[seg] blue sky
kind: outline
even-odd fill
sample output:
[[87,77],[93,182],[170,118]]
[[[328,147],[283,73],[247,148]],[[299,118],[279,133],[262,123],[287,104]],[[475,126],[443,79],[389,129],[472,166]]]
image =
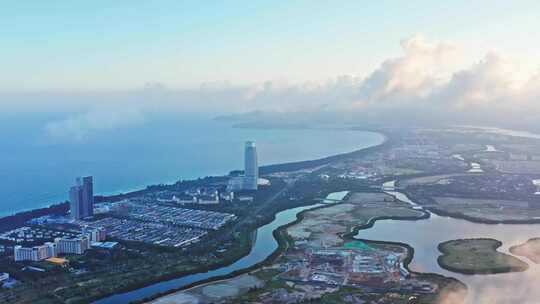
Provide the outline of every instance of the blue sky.
[[438,1],[289,1],[152,1],[0,1],[0,91],[111,90],[139,88],[148,83],[158,82],[173,87],[195,87],[203,82],[226,81],[243,84],[280,79],[295,81],[321,80],[343,74],[367,75],[384,60],[400,53],[399,41],[420,32],[431,39],[454,41],[464,46],[466,63],[472,63],[493,48],[513,58],[529,72],[537,70],[540,65],[538,31],[540,27],[540,3],[536,1],[455,1],[443,3]]

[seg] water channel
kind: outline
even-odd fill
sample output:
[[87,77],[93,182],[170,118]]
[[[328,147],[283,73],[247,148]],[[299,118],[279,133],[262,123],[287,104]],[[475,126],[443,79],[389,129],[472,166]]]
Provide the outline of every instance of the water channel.
[[215,270],[186,276],[179,278],[161,282],[128,292],[115,295],[93,302],[96,304],[107,304],[128,303],[132,301],[139,300],[164,292],[184,287],[200,281],[216,277],[227,275],[235,271],[241,270],[252,266],[263,261],[275,251],[278,247],[277,241],[273,238],[273,231],[280,227],[296,220],[297,214],[305,210],[320,206],[321,204],[312,205],[290,209],[278,213],[274,221],[257,229],[257,235],[255,243],[249,254],[232,264]]
[[[492,238],[500,241],[504,244],[498,251],[510,254],[508,250],[511,246],[520,244],[531,238],[540,237],[540,225],[534,224],[488,224],[474,223],[464,220],[431,214],[429,219],[414,221],[387,220],[377,221],[372,228],[359,231],[356,237],[361,239],[398,242],[410,244],[415,250],[414,257],[408,268],[417,272],[436,273],[455,278],[465,283],[469,288],[467,304],[537,303],[540,298],[540,290],[537,286],[540,282],[540,267],[525,258],[519,258],[529,264],[530,268],[526,272],[486,275],[464,275],[444,270],[438,265],[437,260],[440,253],[437,247],[439,243],[449,240],[467,238]],[[419,207],[401,192],[391,191],[393,183],[387,183],[384,188],[387,192],[402,201]]]
[[[455,278],[465,283],[469,288],[467,304],[537,303],[540,296],[540,288],[535,288],[540,281],[540,267],[527,259],[521,258],[529,264],[530,268],[526,272],[489,275],[463,275],[442,269],[437,262],[437,258],[440,254],[437,248],[438,243],[450,240],[464,238],[493,238],[501,241],[504,245],[498,250],[509,254],[509,247],[522,243],[531,238],[540,236],[540,225],[523,224],[519,225],[473,223],[465,220],[439,216],[431,213],[430,218],[416,221],[387,220],[377,221],[372,228],[359,231],[356,237],[361,239],[407,243],[415,249],[414,257],[409,267],[412,271],[430,273],[436,273]],[[108,297],[94,303],[101,304],[126,303],[171,290],[180,288],[204,280],[229,274],[235,271],[244,269],[263,261],[277,249],[278,245],[273,236],[274,230],[295,220],[298,213],[322,205],[318,204],[283,211],[277,214],[274,221],[258,229],[256,241],[249,255],[228,266],[207,272],[195,274],[154,284],[132,291]],[[383,189],[401,201],[413,205],[415,209],[423,208],[414,203],[404,194],[395,190],[393,181],[385,184]],[[335,197],[341,197],[345,192],[335,193]]]

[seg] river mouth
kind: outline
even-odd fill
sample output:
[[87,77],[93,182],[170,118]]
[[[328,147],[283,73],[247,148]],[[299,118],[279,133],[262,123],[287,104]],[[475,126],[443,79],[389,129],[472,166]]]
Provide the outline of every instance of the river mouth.
[[[464,220],[431,214],[430,218],[414,221],[388,220],[377,221],[373,227],[359,231],[355,238],[367,240],[406,243],[414,248],[414,256],[409,266],[410,270],[423,273],[435,273],[458,279],[468,286],[467,304],[537,303],[540,296],[540,289],[536,286],[540,280],[540,266],[522,257],[516,257],[528,263],[530,267],[527,271],[501,274],[481,275],[465,275],[451,272],[440,267],[437,261],[439,255],[438,244],[449,240],[471,238],[494,238],[504,243],[498,251],[509,254],[509,247],[523,243],[529,239],[540,236],[540,224],[491,224],[475,223]],[[418,206],[402,193],[394,191],[386,191],[401,201]]]

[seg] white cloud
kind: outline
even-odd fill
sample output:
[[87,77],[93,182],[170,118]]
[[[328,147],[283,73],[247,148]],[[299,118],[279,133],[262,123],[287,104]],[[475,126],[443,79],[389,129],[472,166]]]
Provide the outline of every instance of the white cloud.
[[[473,65],[455,69],[455,63],[463,47],[454,43],[430,41],[419,34],[401,41],[402,55],[383,61],[379,67],[365,77],[353,76],[340,76],[323,82],[291,83],[284,81],[269,81],[249,86],[236,86],[226,81],[202,84],[197,90],[172,90],[155,83],[142,90],[130,92],[94,94],[87,96],[65,96],[61,98],[84,100],[91,110],[68,115],[64,119],[48,122],[45,129],[49,137],[80,141],[98,133],[131,126],[165,115],[188,115],[192,113],[204,113],[215,116],[256,111],[273,113],[262,117],[270,120],[291,122],[317,120],[382,123],[398,121],[485,124],[505,127],[524,126],[528,123],[540,128],[540,109],[538,99],[540,95],[540,73],[523,82],[515,80],[524,78],[502,54],[490,53]],[[113,99],[119,102],[98,102]]]
[[99,107],[84,113],[76,114],[63,119],[50,121],[45,126],[45,131],[48,138],[57,141],[80,142],[85,141],[88,137],[100,132],[109,131],[121,128],[125,128],[139,124],[143,122],[144,118],[140,110],[133,108],[117,108]]
[[478,63],[468,69],[456,72],[448,83],[441,87],[440,95],[429,96],[436,100],[440,98],[458,108],[465,108],[469,106],[491,104],[505,101],[509,101],[519,97],[520,93],[516,83],[510,75],[512,74],[511,66],[500,56],[494,53],[490,53]]
[[383,62],[380,67],[365,79],[360,87],[359,98],[359,103],[403,102],[413,99],[420,99],[429,95],[438,86],[440,74],[445,61],[455,54],[455,47],[449,43],[441,42],[433,43],[427,41],[422,35],[417,35],[411,38],[404,40],[400,43],[405,54],[401,57],[389,59]]

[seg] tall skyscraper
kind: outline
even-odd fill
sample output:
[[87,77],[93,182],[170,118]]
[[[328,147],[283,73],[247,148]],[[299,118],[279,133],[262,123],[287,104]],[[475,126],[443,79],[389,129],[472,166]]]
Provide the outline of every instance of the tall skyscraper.
[[258,180],[258,167],[257,152],[255,143],[251,141],[247,141],[245,145],[245,166],[244,189],[247,190],[257,190]]
[[93,207],[94,203],[93,190],[93,180],[91,175],[87,177],[79,178],[76,179],[76,185],[70,188],[69,194],[70,200],[70,205],[71,217],[74,219],[79,219],[91,216],[93,216]]
[[75,185],[70,188],[69,192],[70,206],[70,210],[71,218],[76,219],[80,219],[83,217],[81,208],[80,208],[82,200],[82,193],[80,185]]
[[88,177],[83,177],[82,190],[83,205],[83,209],[84,217],[91,216],[93,216],[94,201],[93,190],[93,180],[92,176],[86,176]]

